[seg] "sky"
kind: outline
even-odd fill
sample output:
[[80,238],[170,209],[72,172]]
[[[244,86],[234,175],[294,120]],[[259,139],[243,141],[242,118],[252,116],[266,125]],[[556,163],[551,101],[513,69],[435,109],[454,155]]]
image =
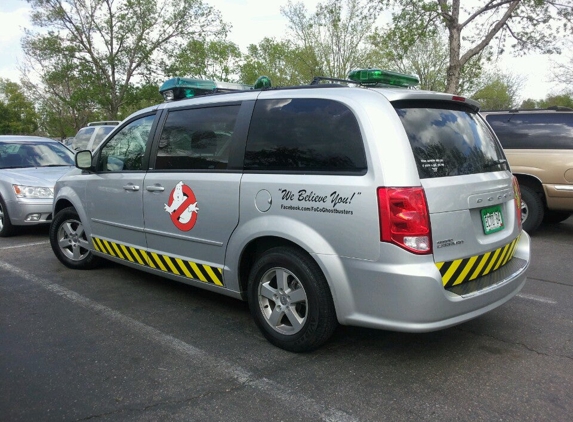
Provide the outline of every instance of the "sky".
[[[229,39],[238,44],[244,53],[249,44],[255,44],[265,37],[283,38],[287,30],[287,22],[280,12],[280,8],[288,3],[288,0],[205,0],[221,12],[224,20],[233,26]],[[20,44],[25,28],[29,26],[30,5],[24,0],[1,0],[0,9],[0,77],[18,82],[20,78],[18,63],[22,61],[23,55]],[[521,98],[543,99],[549,94],[560,94],[559,87],[551,81],[551,62],[550,57],[539,54],[529,54],[528,56],[519,58],[504,57],[500,66],[501,70],[519,75],[525,81]],[[307,9],[313,11],[319,0],[303,0]],[[563,60],[562,56],[554,58],[558,60]]]

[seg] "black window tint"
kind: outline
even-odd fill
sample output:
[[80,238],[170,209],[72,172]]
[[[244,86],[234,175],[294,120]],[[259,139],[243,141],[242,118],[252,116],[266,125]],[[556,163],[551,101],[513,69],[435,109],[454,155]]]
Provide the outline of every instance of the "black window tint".
[[256,103],[248,137],[245,159],[245,170],[276,170],[296,172],[326,172],[331,173],[362,172],[366,171],[366,161],[363,143],[359,127],[354,114],[344,105],[338,102],[322,99],[288,99],[284,100],[261,100]]
[[468,108],[433,102],[399,102],[394,105],[408,135],[417,164],[420,177],[427,178],[474,174],[509,169],[502,150],[484,121],[478,114]]
[[498,137],[503,147],[509,149],[573,149],[573,113],[560,113],[550,112],[548,113],[532,113],[528,114],[520,113],[497,114],[487,115],[486,118]]
[[221,170],[227,168],[230,148],[231,139],[239,110],[241,105],[224,106],[170,111],[166,120],[161,136],[154,169],[169,170],[188,170],[203,169]]
[[150,131],[156,115],[151,115],[133,121],[128,124],[118,132],[102,147],[97,168],[101,171],[112,171],[141,170],[143,157],[147,148]]

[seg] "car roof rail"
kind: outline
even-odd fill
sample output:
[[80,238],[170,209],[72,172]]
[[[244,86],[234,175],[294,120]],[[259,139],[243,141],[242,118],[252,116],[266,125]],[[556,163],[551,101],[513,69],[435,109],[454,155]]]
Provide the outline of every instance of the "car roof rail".
[[573,111],[573,108],[568,107],[564,106],[551,106],[547,108],[548,110],[565,111]]
[[90,122],[86,125],[88,126],[92,126],[109,125],[119,125],[120,121],[98,121],[94,122]]

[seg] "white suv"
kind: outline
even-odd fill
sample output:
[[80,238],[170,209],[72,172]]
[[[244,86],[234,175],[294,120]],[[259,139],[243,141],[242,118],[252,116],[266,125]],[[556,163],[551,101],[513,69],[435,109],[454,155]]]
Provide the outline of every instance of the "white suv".
[[110,133],[115,129],[120,122],[118,121],[100,121],[98,122],[91,122],[85,127],[79,130],[73,139],[72,142],[71,148],[76,151],[88,149],[93,151],[105,138]]

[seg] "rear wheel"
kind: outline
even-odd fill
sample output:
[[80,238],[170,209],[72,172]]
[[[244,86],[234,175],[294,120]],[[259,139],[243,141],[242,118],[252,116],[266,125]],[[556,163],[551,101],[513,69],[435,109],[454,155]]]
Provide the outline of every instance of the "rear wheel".
[[76,210],[72,207],[68,207],[58,212],[54,218],[50,227],[50,240],[51,246],[57,258],[66,266],[73,269],[89,269],[94,267],[99,263],[99,258],[93,255],[84,229]]
[[536,230],[543,220],[544,214],[544,206],[542,200],[535,190],[527,186],[520,185],[521,197],[522,205],[521,203],[522,225],[524,231],[530,233]]
[[567,219],[571,216],[571,212],[546,210],[544,216],[543,221],[544,223],[555,224],[559,223]]
[[276,346],[292,352],[302,352],[314,350],[328,340],[338,324],[330,289],[322,272],[310,256],[299,250],[287,247],[276,247],[265,252],[255,263],[249,275],[248,296],[250,309],[257,325],[267,340]]
[[14,234],[14,229],[11,223],[6,206],[4,201],[0,196],[0,237],[6,237],[10,236]]

